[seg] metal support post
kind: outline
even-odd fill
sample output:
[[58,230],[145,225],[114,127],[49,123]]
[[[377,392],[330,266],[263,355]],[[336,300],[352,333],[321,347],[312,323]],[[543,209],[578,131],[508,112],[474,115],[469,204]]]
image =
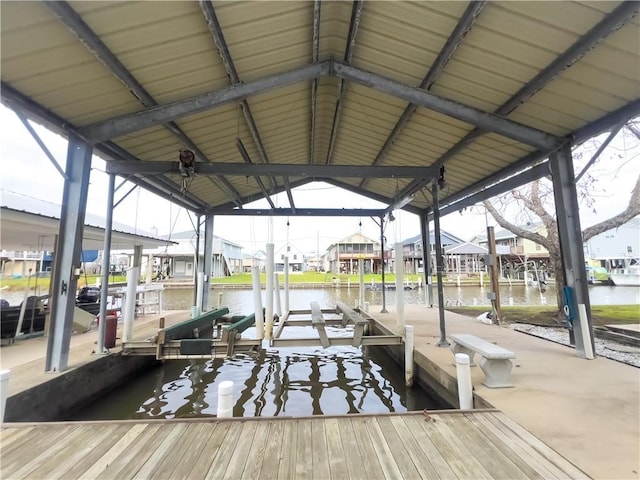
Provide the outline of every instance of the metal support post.
[[59,233],[56,248],[56,267],[53,280],[53,294],[51,300],[51,320],[45,366],[45,371],[62,371],[67,369],[77,284],[80,268],[83,231],[92,155],[92,148],[77,137],[70,135],[68,142],[66,173],[67,177],[64,184]]
[[112,230],[114,194],[115,190],[115,174],[109,174],[107,197],[107,207],[105,223],[105,234],[103,248],[102,285],[100,292],[100,300],[98,337],[97,344],[96,353],[101,354],[105,352],[105,349],[106,315],[108,296],[108,285],[110,266],[110,257]]
[[[590,343],[590,351],[595,352],[588,287],[585,264],[577,194],[574,179],[574,171],[570,146],[566,145],[550,156],[559,239],[566,286],[573,288],[574,292],[575,305],[571,306],[575,309],[576,320],[573,324],[575,335],[575,345],[577,355],[583,358],[587,358],[585,351]],[[584,311],[585,315],[582,322],[578,320],[580,310]]]
[[204,312],[208,310],[209,303],[210,285],[212,271],[213,253],[213,238],[214,216],[208,213],[205,217],[205,235],[204,244],[203,267],[203,276],[202,295],[201,302],[198,306],[201,312]]
[[[194,287],[197,282],[197,272],[200,271],[200,235],[201,219],[201,215],[197,215],[196,222],[196,239],[194,257]],[[194,300],[193,305],[198,305],[197,289],[194,288]]]
[[427,303],[431,309],[433,306],[433,294],[431,274],[430,249],[429,224],[427,212],[424,212],[420,217],[421,234],[423,257],[423,269],[425,280],[425,290]]
[[436,269],[437,279],[438,301],[439,314],[440,334],[440,339],[437,346],[442,347],[446,347],[450,345],[446,338],[443,283],[442,277],[443,263],[441,239],[440,221],[439,200],[438,198],[439,192],[438,182],[433,182],[432,192],[433,200],[434,222],[434,229],[436,253]]

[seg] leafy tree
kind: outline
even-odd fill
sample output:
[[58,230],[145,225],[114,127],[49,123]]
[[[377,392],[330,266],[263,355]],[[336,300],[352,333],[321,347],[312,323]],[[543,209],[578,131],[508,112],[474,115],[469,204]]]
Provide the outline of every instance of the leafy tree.
[[[559,308],[563,303],[562,292],[564,277],[561,259],[557,220],[554,210],[552,183],[550,179],[542,178],[527,185],[485,202],[483,204],[500,226],[523,238],[528,239],[543,246],[549,253],[549,268],[554,272],[557,290],[557,300]],[[584,229],[582,233],[583,243],[597,235],[620,226],[640,214],[640,174],[631,192],[627,206],[624,210],[610,218]],[[587,171],[576,184],[579,204],[595,210],[597,192],[599,188],[598,179]],[[624,136],[623,140],[630,141],[637,145],[640,140],[640,119],[635,119],[628,122],[616,137]],[[586,145],[574,147],[573,156],[577,173],[579,165],[601,140],[593,139]],[[600,159],[605,158],[610,162],[617,157],[617,163],[631,161],[624,148],[621,153],[614,148],[608,148],[600,155]],[[542,222],[546,230],[546,236],[526,229],[522,225]],[[513,216],[515,221],[507,220],[506,215]],[[625,198],[621,191],[620,198]]]

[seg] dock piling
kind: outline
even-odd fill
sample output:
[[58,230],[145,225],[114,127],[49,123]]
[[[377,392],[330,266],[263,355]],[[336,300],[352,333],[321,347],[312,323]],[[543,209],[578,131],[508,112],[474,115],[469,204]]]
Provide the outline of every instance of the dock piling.
[[233,389],[234,383],[231,381],[224,381],[220,383],[218,390],[218,395],[217,418],[228,418],[233,417]]
[[473,400],[472,385],[470,369],[470,360],[469,355],[462,353],[456,353],[455,358],[457,377],[459,402],[461,410],[469,410],[473,409]]
[[414,367],[414,327],[409,325],[405,326],[405,380],[407,388],[413,386]]

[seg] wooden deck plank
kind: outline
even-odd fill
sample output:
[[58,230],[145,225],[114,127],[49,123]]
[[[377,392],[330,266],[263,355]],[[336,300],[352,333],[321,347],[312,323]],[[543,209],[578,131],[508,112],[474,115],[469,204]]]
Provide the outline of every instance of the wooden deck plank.
[[146,460],[151,454],[154,445],[159,445],[169,432],[168,428],[160,428],[161,424],[150,424],[139,434],[136,440],[118,456],[101,472],[94,478],[101,479],[117,479],[131,478],[139,470]]
[[177,423],[175,424],[167,425],[170,429],[170,431],[166,438],[160,443],[152,454],[138,471],[133,478],[136,479],[143,479],[152,478],[157,471],[159,471],[159,467],[166,455],[170,453],[172,449],[176,448],[177,443],[187,429],[188,424],[182,423]]
[[175,475],[179,478],[196,478],[201,479],[206,475],[219,451],[231,424],[230,422],[220,422],[218,423],[209,423],[210,428],[208,437],[202,439],[202,446],[191,464],[187,465],[181,465],[180,471],[181,475]]
[[312,438],[311,422],[303,421],[296,421],[297,430],[297,439],[296,452],[297,460],[295,466],[295,479],[313,479]]
[[[260,474],[265,456],[267,446],[271,440],[269,434],[272,421],[266,420],[265,421],[253,422],[258,424],[255,433],[254,441],[250,445],[250,449],[248,455],[248,460],[242,473],[242,478],[246,478],[251,479],[260,478]],[[242,437],[240,441],[244,441],[244,437]]]
[[482,420],[489,423],[503,435],[508,438],[508,440],[515,448],[519,448],[526,456],[527,461],[530,465],[534,466],[538,472],[546,478],[564,478],[563,472],[553,464],[548,462],[546,458],[534,449],[532,448],[507,426],[498,419],[490,415],[483,415]]
[[[372,438],[376,447],[383,451],[389,459],[388,464],[394,469],[385,472],[388,477],[410,479],[421,478],[405,446],[390,421],[389,417],[382,416],[373,419],[367,424],[372,434]],[[383,466],[386,464],[382,461]]]
[[448,447],[457,452],[459,461],[461,461],[469,471],[473,472],[473,477],[480,478],[492,478],[492,476],[476,458],[471,451],[457,436],[445,422],[439,417],[436,422],[430,422],[442,436],[448,444]]
[[392,451],[381,429],[377,418],[367,418],[364,422],[368,431],[372,445],[380,462],[385,478],[402,478],[403,476],[400,468],[396,462]]
[[294,420],[284,423],[282,444],[281,451],[281,455],[282,459],[279,466],[278,475],[278,480],[288,480],[295,477],[295,470],[297,462],[297,424]]
[[526,477],[531,479],[552,478],[554,476],[541,465],[537,466],[527,453],[522,447],[519,442],[514,442],[505,435],[495,426],[490,422],[486,421],[481,414],[467,413],[465,415],[476,428],[491,442],[503,449],[503,453],[507,456],[525,473]]
[[562,469],[565,475],[575,478],[583,478],[587,475],[566,459],[523,427],[501,412],[495,412],[490,414],[507,426],[512,430],[555,465]]
[[268,441],[266,443],[264,458],[259,476],[260,480],[274,480],[278,478],[278,474],[281,462],[284,455],[290,455],[290,452],[282,449],[283,445],[284,429],[285,422],[281,421],[271,421]]
[[345,458],[348,474],[348,478],[357,478],[364,477],[363,472],[365,471],[362,457],[353,426],[353,425],[349,417],[338,422],[339,433],[342,441],[343,450],[348,453]]
[[[191,450],[197,449],[197,446],[202,440],[203,433],[206,428],[206,424],[188,423],[184,432],[175,438],[173,445],[159,462],[152,476],[155,477],[172,478],[177,466],[182,464],[186,464],[185,459]],[[182,474],[178,472],[178,478]]]
[[349,421],[353,427],[354,435],[358,445],[362,461],[363,470],[354,478],[380,478],[384,477],[384,470],[378,457],[372,442],[369,431],[363,417],[350,417]]
[[237,446],[243,426],[242,422],[229,422],[229,428],[225,435],[224,440],[220,445],[213,460],[210,465],[210,467],[206,474],[206,478],[211,478],[218,479],[223,477],[229,463],[232,453]]
[[337,418],[329,418],[324,420],[328,455],[329,459],[330,477],[337,479],[344,479],[349,477],[349,473],[346,460],[344,445],[343,445]]
[[450,428],[453,434],[467,447],[469,451],[476,459],[489,473],[492,478],[509,480],[510,479],[517,479],[526,480],[527,476],[506,456],[494,445],[488,442],[486,437],[479,435],[475,430],[475,428],[464,415],[443,415],[439,420]]
[[87,470],[80,476],[80,480],[91,479],[95,478],[107,469],[109,465],[113,462],[127,449],[131,446],[131,445],[149,425],[147,424],[135,424],[107,451]]
[[404,416],[402,419],[411,433],[413,437],[436,472],[436,478],[457,478],[456,474],[451,468],[449,464],[438,449],[424,428],[425,418],[422,416]]
[[98,458],[99,458],[114,445],[117,441],[130,427],[123,425],[105,425],[97,431],[88,429],[89,434],[83,443],[77,444],[69,450],[61,452],[60,457],[65,458],[64,462],[58,459],[55,468],[47,470],[42,477],[35,472],[31,478],[77,478],[93,465]]
[[258,422],[246,422],[243,426],[239,441],[237,447],[232,451],[229,463],[223,477],[225,479],[239,479],[242,475],[249,457],[249,453],[253,444]]
[[393,416],[388,418],[391,426],[389,429],[393,428],[402,443],[406,445],[406,450],[418,473],[421,478],[434,479],[439,477],[429,459],[428,455],[425,455],[419,444],[402,417],[397,417]]
[[0,448],[6,448],[14,442],[28,434],[34,427],[22,427],[20,428],[2,428],[0,432]]
[[324,420],[321,418],[316,418],[311,420],[312,438],[312,451],[313,473],[313,478],[319,480],[323,480],[331,477],[327,441]]
[[0,453],[0,460],[1,464],[0,473],[0,478],[12,478],[18,475],[18,472],[22,472],[25,467],[30,466],[29,472],[36,468],[49,457],[65,446],[65,441],[72,441],[76,435],[82,435],[83,431],[75,426],[47,426],[38,429],[37,434],[32,433],[24,437],[25,439],[24,448],[18,448],[24,442],[17,442],[7,451],[2,450]]

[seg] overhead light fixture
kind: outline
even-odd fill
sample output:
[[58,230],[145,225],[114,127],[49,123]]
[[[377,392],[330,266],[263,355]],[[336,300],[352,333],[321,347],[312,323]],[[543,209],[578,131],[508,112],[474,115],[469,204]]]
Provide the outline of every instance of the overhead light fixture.
[[407,195],[392,205],[392,209],[400,209],[407,205],[408,204],[414,199],[414,195]]

